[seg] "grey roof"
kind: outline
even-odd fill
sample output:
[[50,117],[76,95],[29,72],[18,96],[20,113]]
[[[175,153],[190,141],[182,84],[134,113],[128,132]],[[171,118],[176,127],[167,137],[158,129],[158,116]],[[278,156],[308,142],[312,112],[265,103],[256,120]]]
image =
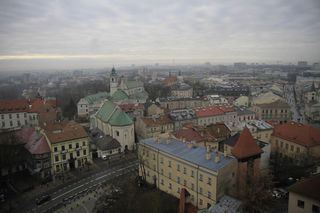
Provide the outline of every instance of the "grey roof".
[[235,145],[239,138],[240,134],[241,133],[236,133],[236,134],[230,137],[224,141],[224,144],[226,144],[233,147]]
[[248,108],[244,107],[236,107],[236,110],[238,115],[243,115],[254,114],[256,113]]
[[225,195],[224,195],[219,201],[217,204],[212,206],[208,209],[208,213],[224,213],[226,212],[231,213],[235,213],[239,212],[239,209],[242,203],[242,202],[232,197]]
[[120,143],[118,142],[120,141],[118,141],[112,137],[108,135],[109,136],[105,136],[98,139],[96,143],[97,148],[104,151],[107,150],[116,149],[121,147]]
[[211,152],[211,160],[206,160],[206,148],[202,147],[197,147],[189,148],[186,143],[176,139],[169,139],[169,144],[164,140],[160,141],[160,143],[156,143],[156,139],[152,138],[150,138],[140,141],[140,143],[150,146],[160,151],[167,153],[184,160],[208,169],[214,171],[218,171],[233,162],[236,159],[230,156],[226,157],[221,153],[217,153],[220,155],[221,160],[217,163],[214,162],[215,157],[217,154],[215,151]]
[[186,120],[194,119],[196,118],[196,114],[194,110],[192,109],[182,109],[180,110],[172,110],[170,113],[170,118],[175,121]]

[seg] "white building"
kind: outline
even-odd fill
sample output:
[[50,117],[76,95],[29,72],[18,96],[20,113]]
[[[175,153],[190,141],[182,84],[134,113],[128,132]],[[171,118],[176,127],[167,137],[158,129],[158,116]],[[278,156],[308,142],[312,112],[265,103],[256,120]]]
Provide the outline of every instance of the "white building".
[[110,101],[106,101],[102,106],[95,114],[91,116],[90,125],[90,129],[97,128],[102,131],[105,135],[109,135],[115,139],[120,142],[122,151],[126,150],[126,149],[130,150],[134,149],[134,144],[135,140],[134,135],[134,123],[128,115],[122,111],[120,107]]

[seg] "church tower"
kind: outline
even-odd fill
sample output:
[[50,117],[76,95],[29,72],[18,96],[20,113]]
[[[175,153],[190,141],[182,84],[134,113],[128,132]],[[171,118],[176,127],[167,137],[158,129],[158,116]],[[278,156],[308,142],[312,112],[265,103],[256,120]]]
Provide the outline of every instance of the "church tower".
[[117,91],[118,87],[118,76],[114,67],[113,67],[111,71],[110,78],[110,96],[111,96]]

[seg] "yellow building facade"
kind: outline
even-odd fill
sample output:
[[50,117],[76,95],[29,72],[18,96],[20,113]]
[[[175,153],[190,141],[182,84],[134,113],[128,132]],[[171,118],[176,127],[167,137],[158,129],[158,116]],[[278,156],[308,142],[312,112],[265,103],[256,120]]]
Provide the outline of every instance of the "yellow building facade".
[[145,176],[146,181],[151,184],[154,184],[157,188],[178,198],[180,197],[180,190],[183,188],[187,189],[190,194],[191,203],[201,209],[207,208],[208,206],[216,204],[221,197],[227,193],[230,194],[234,193],[237,173],[237,163],[234,157],[226,156],[221,153],[211,151],[203,147],[197,147],[190,143],[185,143],[176,139],[171,138],[163,139],[158,139],[150,138],[140,142],[139,147],[139,158],[140,162],[139,171],[140,176]]

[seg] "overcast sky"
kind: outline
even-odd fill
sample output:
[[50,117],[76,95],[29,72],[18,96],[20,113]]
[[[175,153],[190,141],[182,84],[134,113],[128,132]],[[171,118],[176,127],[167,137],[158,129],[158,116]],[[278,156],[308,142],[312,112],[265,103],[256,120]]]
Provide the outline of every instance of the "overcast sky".
[[307,60],[313,62],[320,60],[320,0],[180,0],[100,0],[0,0],[0,70],[60,68],[101,67],[113,64],[117,65],[134,63],[143,64],[159,62],[166,63],[202,63],[208,61],[212,63],[231,63],[236,61],[257,62],[291,62],[295,63],[299,60]]

